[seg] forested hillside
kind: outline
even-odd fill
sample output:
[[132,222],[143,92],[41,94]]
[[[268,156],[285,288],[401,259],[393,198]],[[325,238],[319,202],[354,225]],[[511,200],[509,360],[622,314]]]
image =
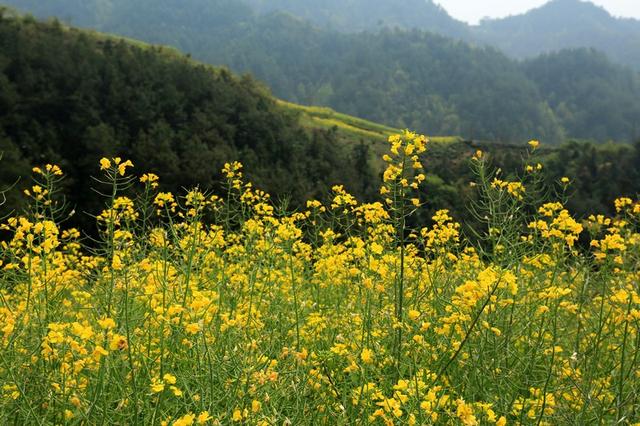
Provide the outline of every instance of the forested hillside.
[[393,28],[418,29],[449,36],[470,39],[471,31],[465,23],[455,20],[441,7],[432,0],[405,0],[401,1],[393,0],[326,0],[322,1],[304,0],[246,0],[247,4],[251,5],[258,14],[267,14],[273,12],[284,11],[308,20],[321,27],[350,33],[366,30],[372,31],[384,28]]
[[[140,172],[154,172],[163,176],[162,186],[168,190],[197,185],[213,189],[222,165],[227,161],[242,160],[247,167],[249,176],[264,189],[299,202],[304,198],[326,193],[334,183],[341,182],[363,191],[369,177],[367,146],[340,143],[339,134],[330,128],[307,128],[299,123],[299,112],[278,105],[263,87],[248,77],[238,78],[226,70],[198,64],[170,50],[127,42],[63,27],[59,25],[5,17],[0,19],[0,149],[3,153],[0,188],[8,186],[19,177],[29,175],[31,166],[46,163],[58,163],[66,172],[71,204],[79,211],[95,208],[92,187],[97,184],[88,177],[95,174],[96,160],[104,156],[121,156],[132,160]],[[350,165],[357,161],[362,166],[356,171]],[[16,206],[17,194],[13,191],[12,205]]]
[[474,48],[461,42],[418,31],[384,30],[378,33],[345,34],[309,28],[308,24],[286,15],[272,15],[255,21],[250,28],[242,28],[242,34],[229,35],[228,42],[217,44],[208,56],[210,61],[218,58],[235,70],[252,72],[259,78],[269,83],[276,95],[301,103],[327,105],[340,111],[402,128],[414,128],[433,135],[457,134],[470,138],[510,141],[523,141],[530,137],[558,141],[562,139],[562,130],[536,89],[516,64],[495,50],[486,48]]
[[474,37],[479,41],[483,41],[499,48],[508,54],[518,58],[530,58],[542,53],[577,47],[596,48],[618,63],[625,64],[640,72],[640,21],[635,19],[615,18],[602,8],[589,2],[578,0],[553,0],[546,4],[523,14],[500,19],[482,21],[480,25],[473,28]]
[[556,117],[562,124],[567,134],[577,138],[604,140],[611,138],[615,140],[636,140],[640,138],[640,78],[638,73],[612,64],[604,54],[593,49],[574,49],[543,55],[524,62],[521,67],[527,75],[536,85],[542,96],[553,110]]
[[[229,66],[233,71],[251,73],[268,84],[276,96],[298,103],[329,106],[342,112],[401,128],[407,127],[430,134],[459,135],[465,138],[520,142],[534,137],[554,144],[572,137],[630,142],[640,137],[635,117],[640,116],[640,78],[637,73],[625,69],[592,52],[564,52],[521,64],[491,48],[475,46],[418,30],[383,29],[375,32],[347,33],[333,30],[329,24],[315,27],[304,19],[281,13],[268,13],[271,9],[286,8],[307,18],[320,8],[330,21],[340,20],[332,12],[340,9],[341,19],[365,7],[358,1],[339,8],[330,2],[314,6],[309,3],[267,3],[254,0],[251,5],[235,0],[163,0],[126,2],[119,0],[88,1],[76,8],[71,0],[53,0],[45,3],[13,0],[24,9],[36,11],[39,16],[54,15],[78,24],[151,42],[174,46],[208,63]],[[576,73],[571,82],[577,90],[552,91],[547,82],[554,82],[556,72],[560,76]],[[411,6],[419,11],[424,7],[440,10],[434,17],[447,15],[432,4],[417,2]],[[373,15],[387,3],[379,0],[368,9]],[[606,72],[591,72],[593,66]]]
[[[383,170],[378,159],[384,149],[383,140],[399,130],[319,108],[304,107],[276,100],[265,89],[249,77],[238,78],[226,70],[202,65],[171,49],[64,27],[59,24],[3,17],[0,22],[0,150],[3,154],[0,171],[0,190],[28,174],[31,166],[57,162],[65,170],[69,207],[79,212],[96,210],[99,197],[90,189],[100,186],[89,178],[96,174],[96,158],[119,155],[133,160],[139,173],[150,171],[163,175],[162,188],[171,191],[195,185],[216,191],[219,168],[227,161],[241,160],[254,183],[280,200],[290,198],[292,208],[308,197],[327,197],[334,183],[344,183],[347,189],[365,200],[375,199],[375,179]],[[540,151],[550,180],[554,181],[565,175],[582,177],[572,186],[571,206],[577,214],[610,211],[612,199],[621,194],[632,195],[640,191],[640,151],[637,147],[611,144],[600,146],[575,142]],[[429,171],[422,197],[426,203],[417,220],[424,221],[439,208],[453,208],[467,224],[474,221],[464,213],[470,194],[468,184],[473,178],[467,163],[477,149],[486,151],[507,176],[515,177],[526,149],[520,145],[465,141],[458,137],[434,138],[423,160]],[[19,207],[24,198],[17,191],[30,183],[24,178],[9,195],[9,207]],[[365,89],[351,92],[353,104],[372,102]],[[397,36],[387,32],[370,40],[389,43]],[[588,81],[587,70],[565,77],[579,86],[581,74]],[[478,111],[492,107],[490,100],[477,99]],[[557,93],[551,81],[539,82],[550,93]],[[394,102],[398,109],[408,108],[399,95]],[[78,213],[73,221],[86,222],[89,217]],[[557,103],[558,114],[569,107]],[[407,37],[424,37],[423,33],[409,33]],[[461,44],[457,48],[464,52],[471,48]],[[395,59],[401,64],[402,50]],[[578,56],[594,53],[574,52]],[[513,98],[513,108],[520,108]],[[446,116],[433,118],[446,121]]]

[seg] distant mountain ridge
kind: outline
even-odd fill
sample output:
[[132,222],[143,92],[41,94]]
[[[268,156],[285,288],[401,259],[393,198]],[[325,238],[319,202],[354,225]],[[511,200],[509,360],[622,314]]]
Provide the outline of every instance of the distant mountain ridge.
[[451,17],[444,8],[430,0],[324,0],[320,1],[302,0],[243,0],[259,14],[263,14],[280,11],[284,11],[308,20],[321,27],[346,32],[354,32],[398,27],[403,28],[424,30],[448,36],[469,39],[471,35],[470,29],[466,24]]
[[468,42],[485,43],[499,48],[509,55],[518,58],[527,58],[567,48],[595,48],[602,51],[615,61],[640,70],[640,21],[632,18],[616,18],[603,8],[584,0],[552,0],[542,6],[521,14],[499,19],[488,19],[473,27],[451,17],[445,9],[430,0],[328,0],[321,1],[303,0],[245,0],[259,13],[285,11],[308,20],[322,27],[348,32],[398,27],[410,29],[414,28],[461,39]]
[[259,13],[284,11],[308,20],[321,27],[348,32],[396,27],[423,30],[476,43],[485,43],[499,48],[509,55],[519,58],[526,58],[567,48],[595,48],[602,51],[615,61],[640,70],[640,21],[632,18],[616,18],[603,8],[585,0],[552,0],[541,6],[525,13],[498,19],[485,19],[478,25],[472,26],[451,17],[446,10],[432,0],[261,0],[244,0]]
[[[640,20],[614,17],[604,9],[585,0],[553,0],[525,13],[498,19],[485,19],[478,25],[471,26],[450,16],[445,9],[431,0],[190,0],[195,6],[166,11],[164,26],[178,19],[186,18],[189,11],[197,11],[189,16],[189,21],[195,24],[209,21],[217,25],[234,24],[241,16],[266,14],[283,11],[306,20],[321,28],[343,32],[375,31],[385,28],[419,29],[477,44],[489,44],[516,58],[527,58],[567,48],[595,48],[607,54],[612,60],[640,71]],[[107,30],[116,22],[127,21],[131,16],[122,11],[139,9],[147,6],[163,10],[163,3],[146,0],[125,1],[121,0],[2,0],[5,4],[33,13],[39,17],[55,16],[71,24]]]
[[567,48],[592,47],[605,53],[613,60],[640,70],[640,20],[629,18],[616,18],[604,9],[589,2],[578,0],[553,0],[546,4],[523,14],[495,20],[483,20],[479,26],[473,28],[474,37],[499,48],[508,54],[518,58],[524,58]]

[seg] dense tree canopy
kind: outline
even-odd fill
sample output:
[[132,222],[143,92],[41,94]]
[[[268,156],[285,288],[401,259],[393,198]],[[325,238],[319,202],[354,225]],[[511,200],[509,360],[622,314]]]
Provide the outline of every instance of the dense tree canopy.
[[637,73],[614,65],[602,54],[592,49],[574,49],[546,55],[524,62],[523,67],[528,76],[533,80],[566,130],[566,133],[578,138],[602,140],[610,139],[619,140],[636,139],[640,137],[640,77]]

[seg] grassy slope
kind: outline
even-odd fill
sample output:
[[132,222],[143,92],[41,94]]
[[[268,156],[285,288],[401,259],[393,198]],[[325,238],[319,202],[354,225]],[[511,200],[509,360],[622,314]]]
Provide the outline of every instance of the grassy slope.
[[[278,104],[290,110],[300,112],[301,114],[301,123],[307,127],[312,128],[328,128],[337,127],[337,131],[347,139],[357,139],[366,138],[375,140],[384,139],[393,134],[401,132],[402,130],[373,122],[345,114],[337,112],[328,107],[304,106],[280,100],[277,100]],[[429,138],[435,142],[447,143],[460,141],[462,139],[457,136],[433,136]]]
[[[400,133],[401,129],[394,128],[338,112],[328,107],[306,106],[296,104],[281,100],[277,100],[278,104],[284,108],[299,114],[300,125],[308,129],[333,129],[337,132],[338,140],[346,144],[354,144],[362,141],[368,144],[371,149],[371,161],[375,168],[382,170],[383,164],[381,157],[388,150],[385,142],[390,135]],[[439,145],[448,145],[462,142],[462,138],[457,136],[429,136],[430,141]]]

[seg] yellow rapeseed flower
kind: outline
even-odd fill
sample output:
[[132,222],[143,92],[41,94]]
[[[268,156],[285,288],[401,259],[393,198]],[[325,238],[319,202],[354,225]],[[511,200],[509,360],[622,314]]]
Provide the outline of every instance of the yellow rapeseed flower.
[[366,364],[372,364],[374,360],[374,355],[373,351],[367,348],[364,348],[361,353],[361,360]]
[[244,419],[243,418],[241,410],[237,409],[233,411],[232,417],[232,421],[236,422],[240,422]]
[[106,158],[102,158],[100,161],[100,169],[102,170],[106,170],[110,168],[111,167],[111,163],[110,160]]
[[196,419],[197,423],[201,425],[207,423],[210,419],[211,421],[212,417],[209,413],[208,411],[203,411],[198,415]]

